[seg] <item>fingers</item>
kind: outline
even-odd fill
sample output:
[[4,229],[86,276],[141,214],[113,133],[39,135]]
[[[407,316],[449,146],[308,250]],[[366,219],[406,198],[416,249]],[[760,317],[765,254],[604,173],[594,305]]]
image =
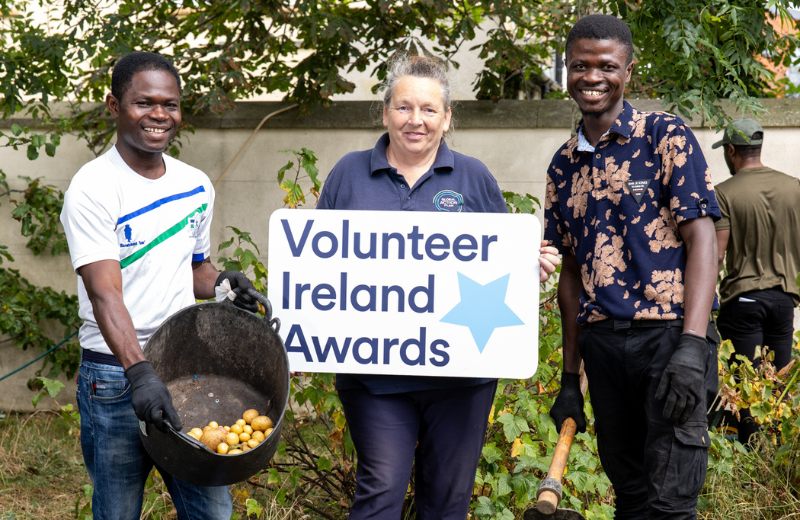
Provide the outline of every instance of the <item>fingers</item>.
[[555,272],[556,268],[560,263],[560,259],[558,256],[557,248],[547,245],[547,241],[541,241],[540,255],[538,259],[541,268],[540,271],[540,282],[544,283],[547,279],[549,275]]
[[162,412],[164,419],[165,423],[173,428],[174,430],[179,431],[182,429],[182,422],[177,412],[171,403],[168,403],[164,408]]
[[670,378],[669,373],[665,372],[662,376],[658,387],[654,397],[657,401],[663,399],[666,395],[670,385]]

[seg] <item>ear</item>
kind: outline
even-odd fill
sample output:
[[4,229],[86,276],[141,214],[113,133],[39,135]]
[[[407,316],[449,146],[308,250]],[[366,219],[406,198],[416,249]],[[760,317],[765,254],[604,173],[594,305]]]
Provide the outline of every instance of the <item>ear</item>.
[[626,84],[630,81],[632,73],[635,63],[636,62],[632,61],[627,65],[626,69],[626,73],[625,82]]
[[382,118],[383,126],[388,128],[389,124],[388,118],[387,109],[386,105],[384,103],[382,115],[383,114]]
[[443,133],[446,133],[449,129],[450,124],[451,120],[451,109],[447,107],[444,117]]
[[106,105],[109,111],[114,118],[117,118],[119,114],[119,102],[113,94],[109,93],[106,98]]

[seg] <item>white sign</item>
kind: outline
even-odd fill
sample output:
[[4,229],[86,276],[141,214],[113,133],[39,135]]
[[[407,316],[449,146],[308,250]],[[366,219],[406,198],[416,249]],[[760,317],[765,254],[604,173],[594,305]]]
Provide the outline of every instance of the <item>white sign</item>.
[[430,376],[529,378],[535,373],[538,357],[539,252],[540,224],[533,215],[507,214],[316,210],[278,210],[271,215],[269,227],[268,296],[281,323],[280,334],[285,343],[292,371]]

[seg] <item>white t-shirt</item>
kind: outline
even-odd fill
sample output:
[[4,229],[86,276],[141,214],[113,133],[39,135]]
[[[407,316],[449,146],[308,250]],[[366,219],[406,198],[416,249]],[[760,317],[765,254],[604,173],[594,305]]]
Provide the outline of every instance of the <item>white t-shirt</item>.
[[[99,260],[118,260],[121,266],[123,299],[132,320],[142,349],[150,336],[170,315],[195,302],[191,261],[204,261],[210,254],[210,228],[215,191],[204,172],[163,154],[167,173],[155,180],[148,179],[131,170],[114,147],[106,153],[83,166],[72,180],[65,196],[61,219],[65,230],[74,270]],[[82,348],[108,354],[112,354],[100,332],[82,278],[78,275],[79,315],[84,321],[79,336]]]

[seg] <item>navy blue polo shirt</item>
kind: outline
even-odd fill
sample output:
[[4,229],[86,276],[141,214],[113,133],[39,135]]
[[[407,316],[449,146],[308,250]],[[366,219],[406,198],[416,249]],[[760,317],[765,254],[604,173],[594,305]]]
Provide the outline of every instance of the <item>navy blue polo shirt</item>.
[[[450,150],[443,139],[438,149],[436,158],[430,169],[410,189],[403,177],[388,162],[386,152],[390,136],[385,132],[373,149],[349,153],[339,160],[326,179],[317,207],[322,209],[407,211],[432,211],[506,213],[507,207],[496,181],[485,165],[478,160]],[[475,385],[493,380],[485,378],[427,377],[337,374],[336,389],[361,388],[366,387],[372,394],[381,394]]]
[[677,226],[685,220],[708,216],[717,221],[720,215],[708,166],[694,135],[679,117],[663,112],[638,112],[626,100],[623,111],[593,151],[579,151],[577,134],[563,145],[555,155],[548,170],[545,203],[545,237],[563,254],[575,255],[579,266],[583,283],[578,323],[595,322],[610,318],[633,320],[670,320],[684,318],[684,288],[686,251]]

